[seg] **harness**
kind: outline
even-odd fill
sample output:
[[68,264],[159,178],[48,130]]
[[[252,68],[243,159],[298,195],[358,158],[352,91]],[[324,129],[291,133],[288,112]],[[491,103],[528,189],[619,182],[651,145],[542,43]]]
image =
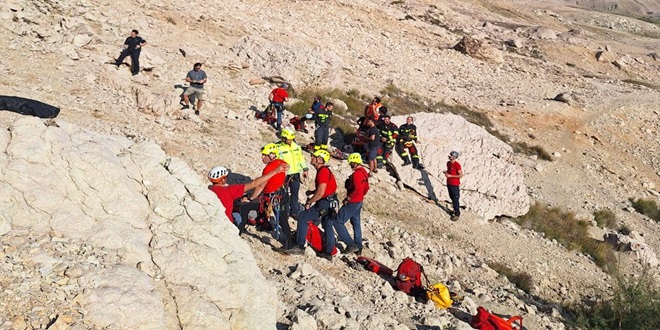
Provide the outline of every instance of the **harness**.
[[267,221],[271,228],[271,234],[275,239],[280,240],[282,236],[282,231],[279,223],[281,208],[282,196],[286,193],[286,189],[284,186],[279,189],[271,193],[267,194],[263,194],[260,198],[259,212],[264,215]]

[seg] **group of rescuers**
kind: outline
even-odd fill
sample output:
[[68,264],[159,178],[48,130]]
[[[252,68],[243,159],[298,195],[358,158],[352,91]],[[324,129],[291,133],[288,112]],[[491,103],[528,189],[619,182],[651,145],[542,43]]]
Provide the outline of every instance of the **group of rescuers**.
[[[322,225],[325,241],[322,251],[316,254],[327,259],[332,259],[332,253],[336,246],[335,233],[345,245],[344,254],[362,253],[363,243],[361,224],[361,214],[364,198],[369,189],[370,174],[363,165],[362,155],[356,152],[349,155],[346,160],[353,171],[344,184],[348,195],[340,202],[337,196],[337,184],[334,174],[328,165],[331,157],[327,145],[328,132],[315,133],[315,144],[310,163],[316,172],[314,181],[315,189],[306,192],[307,200],[303,206],[299,201],[300,182],[309,177],[309,170],[301,146],[295,142],[295,131],[289,128],[279,130],[280,142],[266,144],[261,150],[261,158],[265,166],[261,176],[245,184],[227,184],[229,170],[222,166],[215,166],[207,174],[212,183],[209,187],[217,196],[225,208],[227,217],[244,233],[249,216],[247,210],[258,210],[257,216],[263,217],[266,212],[276,215],[274,235],[281,243],[283,247],[274,249],[282,254],[304,255],[309,221]],[[376,163],[377,154],[372,151],[382,147],[381,156],[387,158],[395,145],[406,166],[412,164],[416,168],[422,169],[414,143],[417,139],[413,117],[408,117],[405,124],[398,128],[391,122],[386,109],[380,103],[380,99],[376,97],[365,109],[365,115],[360,124],[369,140],[366,152],[371,173],[377,172]],[[444,174],[447,179],[448,190],[454,210],[451,220],[456,221],[460,215],[459,192],[460,178],[464,175],[457,160],[459,152],[451,151]],[[332,114],[333,105],[329,102],[322,106],[321,98],[317,96],[309,110],[317,124],[317,130],[324,130]],[[286,90],[288,85],[284,84],[270,93],[269,100],[274,103],[273,94],[280,94],[274,100],[284,104],[288,97]],[[298,220],[294,238],[288,221],[289,217]],[[350,220],[353,230],[352,238],[345,225]],[[319,114],[326,116],[319,126]],[[234,205],[250,205],[239,209]],[[280,115],[278,115],[278,126],[282,124]],[[411,162],[406,150],[412,154]],[[273,105],[279,110],[283,105]]]

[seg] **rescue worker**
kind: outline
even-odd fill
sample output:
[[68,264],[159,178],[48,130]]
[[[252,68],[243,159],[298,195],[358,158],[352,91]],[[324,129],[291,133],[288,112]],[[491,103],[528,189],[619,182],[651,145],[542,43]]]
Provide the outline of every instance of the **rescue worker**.
[[277,113],[277,117],[276,126],[277,131],[281,131],[282,118],[282,114],[284,110],[284,102],[288,102],[288,94],[287,90],[289,85],[283,82],[279,87],[272,90],[268,97],[270,104],[271,109],[275,109]]
[[315,141],[314,150],[328,150],[328,145],[330,126],[332,115],[332,111],[334,107],[333,103],[327,102],[324,108],[319,109],[314,116],[316,129],[315,130],[314,137]]
[[[346,248],[343,253],[348,254],[356,252],[360,255],[363,247],[362,243],[361,220],[361,211],[364,198],[369,189],[368,174],[366,170],[362,165],[362,159],[359,153],[353,153],[348,156],[347,161],[353,172],[345,182],[345,187],[347,190],[347,196],[343,201],[343,205],[339,211],[337,217],[333,222],[334,228],[340,240],[346,244]],[[353,239],[350,237],[345,224],[349,219],[354,231]]]
[[299,192],[301,181],[301,173],[304,180],[308,177],[308,167],[303,155],[302,148],[294,141],[295,137],[295,133],[293,130],[286,128],[280,133],[281,141],[277,143],[278,151],[278,158],[285,161],[289,166],[286,178],[285,183],[288,188],[290,197],[290,216],[297,220],[302,208],[299,202]]
[[289,249],[282,250],[283,253],[301,255],[305,254],[305,245],[308,228],[308,221],[313,221],[318,224],[320,221],[325,232],[326,245],[323,252],[320,256],[331,260],[331,254],[335,244],[335,236],[333,228],[333,218],[332,213],[338,205],[338,201],[335,193],[337,188],[336,180],[330,168],[326,165],[330,158],[330,154],[325,150],[318,150],[313,153],[311,160],[312,166],[316,169],[315,186],[315,190],[308,192],[313,194],[307,201],[305,205],[305,209],[301,214],[298,220],[297,229],[296,246]]
[[457,158],[459,157],[459,153],[456,151],[451,151],[448,157],[449,161],[447,163],[447,170],[443,172],[447,179],[447,183],[448,193],[452,202],[453,210],[453,214],[451,217],[451,221],[457,221],[460,216],[460,180],[463,176],[462,166],[457,162]]
[[[420,163],[420,158],[417,150],[415,144],[418,140],[417,136],[416,127],[413,123],[414,119],[411,115],[406,118],[406,124],[400,125],[399,130],[398,142],[396,145],[396,151],[404,162],[403,167],[412,164],[413,168],[420,169],[425,168]],[[412,157],[412,161],[408,153],[409,152]]]
[[[249,200],[254,200],[260,196],[260,212],[264,215],[269,216],[269,209],[272,208],[272,211],[275,216],[277,221],[271,224],[273,231],[273,236],[282,242],[283,246],[287,248],[292,246],[291,230],[288,221],[288,213],[289,197],[284,185],[286,176],[286,173],[282,172],[275,175],[266,182],[256,187],[255,188]],[[283,160],[277,159],[278,147],[275,143],[269,143],[262,148],[261,153],[262,161],[266,166],[263,171],[262,175],[265,175],[276,169],[282,164],[289,165]]]
[[274,176],[280,173],[286,172],[288,168],[288,164],[280,164],[276,169],[252,181],[245,184],[237,184],[227,185],[227,178],[229,173],[228,169],[222,166],[214,166],[208,173],[208,178],[211,184],[208,188],[215,193],[221,203],[225,208],[225,213],[229,220],[243,230],[246,222],[238,212],[232,212],[234,203],[248,191],[256,187],[264,184]]
[[397,140],[399,134],[397,125],[391,122],[391,119],[389,115],[385,115],[381,117],[383,121],[382,125],[379,127],[380,135],[380,140],[382,144],[382,149],[377,157],[377,163],[379,167],[387,163],[390,159],[392,151],[395,147]]
[[379,117],[379,108],[382,106],[381,101],[379,97],[374,97],[374,98],[370,103],[365,106],[364,114],[365,118],[375,120],[373,121],[378,121]]

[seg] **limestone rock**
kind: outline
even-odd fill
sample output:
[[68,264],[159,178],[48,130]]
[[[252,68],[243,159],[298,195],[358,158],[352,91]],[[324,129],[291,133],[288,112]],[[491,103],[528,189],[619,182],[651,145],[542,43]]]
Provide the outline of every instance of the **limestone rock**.
[[[275,308],[277,304],[275,288],[265,281],[247,244],[238,237],[236,228],[226,218],[221,205],[195,172],[179,159],[169,157],[155,144],[144,142],[136,144],[122,136],[109,136],[89,131],[60,120],[54,125],[46,126],[42,120],[32,117],[17,120],[0,135],[0,162],[6,170],[0,176],[0,204],[4,205],[2,221],[10,221],[11,229],[3,237],[15,237],[14,245],[30,242],[19,235],[24,231],[35,237],[45,236],[50,245],[67,241],[72,250],[34,250],[35,256],[29,258],[38,263],[41,276],[68,276],[53,282],[63,286],[61,291],[67,300],[54,294],[40,305],[59,309],[54,314],[65,314],[71,307],[74,295],[85,311],[84,315],[74,314],[75,322],[83,321],[90,327],[104,328],[159,329],[177,327],[172,320],[179,320],[181,327],[227,329],[274,329],[276,322]],[[53,253],[60,251],[70,251],[69,258],[87,258],[73,262]],[[13,312],[28,316],[31,312],[15,305]],[[36,173],[42,173],[42,179],[38,181],[30,179]],[[21,281],[25,281],[25,275],[13,272]]]
[[476,39],[471,36],[465,35],[453,48],[453,49],[474,58],[487,61],[491,61],[496,63],[500,63],[504,61],[501,51],[489,45],[485,42],[481,40]]
[[[417,144],[425,170],[418,170],[401,166],[403,162],[397,155],[392,155],[392,160],[397,168],[403,182],[423,195],[440,201],[449,200],[446,188],[446,180],[442,171],[446,170],[447,155],[453,150],[459,151],[461,155],[458,160],[463,169],[464,176],[461,180],[461,204],[471,211],[487,219],[500,215],[505,215],[513,217],[525,214],[529,208],[530,203],[521,169],[513,164],[513,151],[510,146],[491,135],[482,128],[468,122],[462,117],[451,114],[418,113],[413,115],[420,140],[434,142]],[[405,116],[396,116],[391,119],[396,124],[405,123]],[[452,132],[462,132],[456,135]]]

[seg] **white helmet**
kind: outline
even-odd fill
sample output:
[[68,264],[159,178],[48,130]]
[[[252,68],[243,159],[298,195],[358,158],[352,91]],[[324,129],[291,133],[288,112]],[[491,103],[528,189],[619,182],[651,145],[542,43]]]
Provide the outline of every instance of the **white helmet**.
[[225,167],[221,166],[214,166],[208,173],[208,177],[211,182],[215,183],[219,183],[219,180],[225,176],[226,176],[230,173],[229,172]]

